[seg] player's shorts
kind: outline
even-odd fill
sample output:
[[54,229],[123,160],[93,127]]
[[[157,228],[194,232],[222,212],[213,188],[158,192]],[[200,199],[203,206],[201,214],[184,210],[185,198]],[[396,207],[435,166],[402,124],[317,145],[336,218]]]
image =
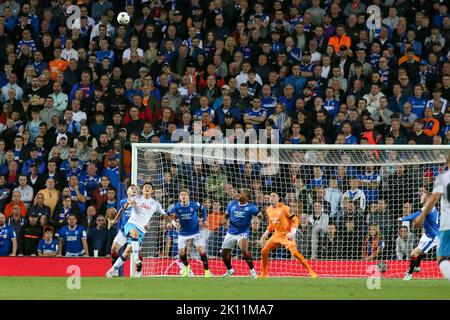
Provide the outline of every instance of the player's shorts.
[[195,247],[200,246],[202,246],[202,238],[199,232],[196,234],[187,236],[179,235],[178,236],[178,249],[184,249],[188,246],[187,245],[188,240],[194,239],[194,243]]
[[274,249],[280,247],[278,246],[283,246],[287,249],[296,248],[297,246],[296,242],[294,240],[290,240],[288,239],[286,234],[278,234],[274,233],[269,239],[266,244],[266,247]]
[[115,237],[113,241],[113,243],[117,243],[121,247],[127,243],[127,238],[124,232],[125,231],[120,230],[119,231]]
[[222,245],[222,249],[234,249],[237,243],[238,244],[242,239],[246,239],[248,238],[248,234],[246,233],[242,233],[238,235],[234,235],[229,233],[227,233],[225,237],[224,241]]
[[131,244],[132,240],[131,236],[129,235],[131,230],[133,229],[137,230],[139,234],[138,238],[138,242],[140,246],[144,237],[145,233],[141,230],[135,225],[131,223],[127,223],[124,227],[125,234],[127,238],[127,243],[130,244]]
[[433,238],[428,237],[426,234],[423,234],[419,242],[418,247],[422,252],[427,253],[438,244],[438,238],[437,236]]
[[442,257],[446,257],[450,256],[450,230],[444,230],[439,232],[439,239],[437,251],[437,256]]

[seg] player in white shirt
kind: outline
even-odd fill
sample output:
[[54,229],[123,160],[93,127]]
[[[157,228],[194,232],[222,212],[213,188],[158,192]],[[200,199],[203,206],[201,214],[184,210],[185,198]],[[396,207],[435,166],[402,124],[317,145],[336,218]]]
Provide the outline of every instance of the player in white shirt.
[[[440,199],[440,207],[441,215],[439,233],[439,237],[437,253],[437,262],[442,273],[450,281],[450,170],[438,175],[436,179],[432,193],[420,215],[415,222],[415,227],[422,227],[427,216]],[[450,167],[450,155],[449,153],[447,161],[448,166]]]
[[138,267],[142,262],[138,257],[139,252],[139,248],[146,232],[146,226],[156,211],[162,214],[166,214],[160,203],[151,197],[154,188],[150,182],[144,182],[142,189],[142,196],[138,197],[129,197],[128,202],[124,205],[125,211],[130,206],[132,206],[132,210],[130,218],[124,228],[125,235],[127,236],[127,246],[123,254],[117,260],[112,268],[110,268],[106,274],[107,277],[111,277],[118,276],[118,270],[133,253],[135,263]]

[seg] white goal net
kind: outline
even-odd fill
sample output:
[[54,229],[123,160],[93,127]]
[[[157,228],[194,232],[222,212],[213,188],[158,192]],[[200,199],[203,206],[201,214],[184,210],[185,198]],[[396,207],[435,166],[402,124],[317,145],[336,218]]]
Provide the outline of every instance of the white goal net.
[[[300,223],[296,237],[297,248],[320,277],[366,277],[376,270],[382,271],[386,277],[402,277],[408,268],[411,251],[418,245],[424,230],[413,227],[413,221],[400,221],[405,217],[422,208],[421,196],[424,192],[431,191],[436,176],[447,169],[447,154],[450,149],[445,146],[421,146],[313,145],[235,145],[215,144],[133,144],[132,183],[141,186],[146,180],[154,184],[154,197],[166,209],[177,200],[179,191],[184,188],[188,188],[192,199],[206,205],[208,226],[200,232],[208,256],[210,269],[213,275],[222,275],[226,270],[221,258],[220,249],[228,227],[222,224],[222,217],[229,202],[237,197],[241,188],[251,189],[251,201],[262,211],[267,207],[269,194],[274,190],[281,194],[283,203],[298,215]],[[178,257],[177,230],[166,229],[164,221],[159,215],[155,215],[143,242],[142,253],[144,260],[142,276],[178,275],[183,266]],[[307,272],[284,247],[271,252],[269,259],[269,276],[308,276]],[[249,243],[256,270],[260,272],[261,244],[259,240],[267,226],[267,222],[254,217],[250,226]],[[420,271],[414,277],[423,278],[439,278],[440,274],[435,262],[436,252],[435,246],[423,258]],[[187,248],[192,275],[203,275],[203,266],[192,244]],[[248,268],[237,248],[233,253],[233,266],[237,275],[248,276]]]

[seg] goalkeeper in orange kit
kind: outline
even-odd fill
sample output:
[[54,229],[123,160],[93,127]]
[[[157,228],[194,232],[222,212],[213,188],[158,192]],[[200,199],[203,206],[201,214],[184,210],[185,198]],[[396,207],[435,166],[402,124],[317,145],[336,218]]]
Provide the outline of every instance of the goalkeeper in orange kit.
[[259,278],[264,278],[268,276],[268,264],[269,252],[278,248],[282,245],[288,249],[291,253],[308,271],[312,278],[316,278],[317,274],[312,269],[304,257],[298,252],[295,237],[299,222],[297,215],[291,213],[290,208],[280,202],[280,196],[275,192],[270,193],[270,202],[271,204],[266,210],[267,217],[269,221],[268,228],[261,238],[260,242],[264,243],[271,232],[274,232],[261,251],[262,257],[262,272]]

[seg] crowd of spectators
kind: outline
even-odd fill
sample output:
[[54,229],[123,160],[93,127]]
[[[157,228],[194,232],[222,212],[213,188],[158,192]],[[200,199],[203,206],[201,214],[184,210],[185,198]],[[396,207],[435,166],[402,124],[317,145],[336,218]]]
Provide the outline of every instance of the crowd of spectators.
[[[68,224],[68,218],[73,216],[82,236],[79,252],[92,255],[94,249],[106,255],[111,236],[104,220],[107,210],[117,206],[120,177],[129,179],[131,170],[130,144],[136,142],[172,142],[172,133],[177,129],[190,133],[203,133],[205,142],[211,140],[210,130],[224,133],[228,130],[279,129],[281,144],[447,144],[450,140],[450,63],[448,59],[450,44],[449,1],[399,0],[295,0],[275,1],[253,0],[165,0],[130,1],[116,0],[0,0],[0,221],[17,231],[16,254],[37,254],[37,242],[30,248],[27,242],[41,237],[50,225],[56,233]],[[311,257],[321,257],[321,247],[331,248],[326,252],[341,252],[334,246],[342,228],[364,230],[364,234],[348,235],[348,241],[361,237],[362,243],[378,243],[354,252],[355,256],[370,256],[377,247],[388,246],[390,255],[395,256],[395,239],[377,239],[386,232],[377,217],[387,210],[399,214],[399,207],[410,203],[410,198],[389,199],[391,188],[400,188],[397,194],[403,194],[404,182],[395,181],[403,174],[422,180],[423,174],[399,166],[390,171],[369,167],[350,172],[348,186],[340,184],[339,174],[317,166],[293,184],[304,183],[305,192],[299,190],[291,204],[298,206],[302,224],[301,233],[316,225],[326,237],[312,236]],[[215,188],[227,183],[215,173],[227,168],[207,168],[195,165],[192,170],[194,175],[212,171],[205,178],[205,187],[212,190],[211,209],[218,217],[224,209],[223,199],[229,190]],[[399,235],[397,256],[410,249],[410,233],[394,224],[389,234]],[[370,214],[363,229],[360,221],[330,219],[346,209]],[[380,6],[382,25],[374,30],[367,27],[367,7],[372,4]],[[349,192],[350,185],[364,190],[366,204],[335,200]],[[80,7],[79,27],[68,26],[68,7],[74,3]],[[132,19],[128,25],[118,25],[116,15],[125,10]],[[305,193],[312,199],[323,193],[330,208],[321,201],[306,204]],[[264,179],[246,178],[244,169],[242,182],[254,188]],[[216,219],[211,232],[222,228]],[[330,218],[327,222],[319,213],[325,210]],[[259,230],[262,224],[255,222],[251,229]],[[410,183],[417,191],[423,184]],[[167,197],[168,189],[161,189],[162,196]],[[328,182],[318,183],[323,174]],[[255,201],[264,199],[264,195],[256,195]],[[9,246],[3,254],[9,254],[13,248]],[[2,231],[7,239],[12,232]]]

